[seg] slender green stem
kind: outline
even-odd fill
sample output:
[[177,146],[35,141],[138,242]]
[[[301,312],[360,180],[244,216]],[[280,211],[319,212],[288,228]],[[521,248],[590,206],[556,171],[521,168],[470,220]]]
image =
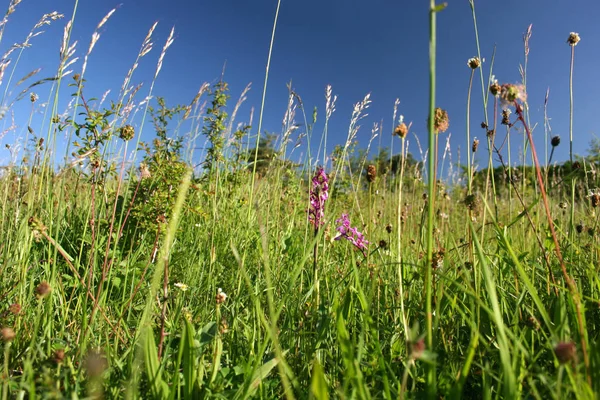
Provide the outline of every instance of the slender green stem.
[[[263,118],[265,101],[268,81],[273,46],[281,2],[281,0],[278,0],[274,21],[268,55],[262,96],[261,105],[259,116],[258,129],[255,150],[251,183],[249,198],[249,204],[252,204],[253,200],[254,188],[256,172],[258,153],[260,139],[262,127],[262,122]],[[248,217],[249,219],[252,207],[248,207]]]
[[[574,59],[574,46],[571,46],[570,70],[569,79],[569,97],[570,101],[569,122],[569,152],[571,167],[572,167],[574,162],[573,157],[573,111],[574,107],[573,96],[573,81]],[[572,239],[574,232],[574,224],[575,216],[574,218],[575,208],[575,177],[573,177],[571,181],[571,200],[570,217],[569,230]]]
[[471,160],[471,150],[470,127],[470,113],[471,95],[473,79],[475,70],[471,68],[471,74],[470,74],[468,94],[467,99],[466,122],[466,126],[467,144],[466,146],[467,158],[468,192],[469,196],[472,192],[472,183]]
[[[430,0],[430,39],[429,43],[430,69],[429,117],[428,121],[429,141],[428,161],[429,165],[428,184],[427,237],[427,253],[425,269],[426,303],[426,320],[427,332],[426,339],[427,348],[431,351],[435,351],[435,345],[433,327],[432,304],[432,276],[433,246],[434,212],[435,180],[436,152],[434,148],[436,144],[436,133],[434,129],[436,70],[436,14],[438,11],[434,0]],[[436,384],[436,365],[433,363],[427,365],[427,395],[429,399],[434,399],[437,391]]]

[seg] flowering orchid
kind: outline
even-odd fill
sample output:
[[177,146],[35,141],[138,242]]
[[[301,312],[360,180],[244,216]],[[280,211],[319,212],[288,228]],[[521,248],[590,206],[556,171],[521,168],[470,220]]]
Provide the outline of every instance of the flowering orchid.
[[339,227],[337,228],[338,234],[335,238],[335,240],[339,240],[344,238],[350,241],[354,246],[360,250],[365,254],[365,250],[366,250],[369,243],[361,232],[359,232],[357,228],[351,226],[350,221],[347,214],[342,214],[340,219],[336,220],[336,224],[339,224]]
[[325,203],[328,198],[329,180],[327,175],[322,167],[319,167],[312,179],[312,188],[310,192],[310,207],[308,211],[309,216],[308,217],[312,225],[317,229],[324,224],[324,207]]

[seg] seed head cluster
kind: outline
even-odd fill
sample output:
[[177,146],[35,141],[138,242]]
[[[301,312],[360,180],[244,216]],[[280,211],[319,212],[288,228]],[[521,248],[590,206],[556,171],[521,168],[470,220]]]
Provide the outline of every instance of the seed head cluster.
[[575,32],[571,32],[569,35],[567,42],[569,45],[573,47],[577,45],[581,39],[580,38],[579,34]]
[[447,111],[438,107],[434,112],[434,131],[439,134],[440,133],[444,133],[449,127],[449,117]]
[[470,68],[474,70],[480,67],[481,63],[481,60],[477,57],[472,57],[474,58],[470,58],[467,62],[467,64]]
[[407,136],[409,129],[407,125],[403,122],[396,126],[396,127],[394,130],[394,135],[395,135],[401,138],[405,138]]

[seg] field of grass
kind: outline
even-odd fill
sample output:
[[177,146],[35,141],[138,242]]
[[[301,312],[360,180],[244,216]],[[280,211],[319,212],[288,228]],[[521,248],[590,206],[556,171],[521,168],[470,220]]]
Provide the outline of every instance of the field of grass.
[[[0,180],[0,371],[1,399],[116,398],[138,399],[261,398],[433,399],[482,398],[589,399],[600,390],[600,276],[599,195],[595,161],[576,159],[548,168],[529,141],[523,148],[535,163],[518,168],[510,159],[510,132],[519,131],[532,138],[524,85],[496,84],[480,69],[479,58],[469,60],[471,76],[467,109],[478,81],[485,82],[483,94],[489,117],[481,144],[467,133],[469,157],[457,184],[437,179],[449,116],[435,105],[435,18],[444,8],[431,3],[431,93],[428,143],[422,143],[424,159],[417,161],[406,152],[411,127],[400,121],[396,104],[393,133],[383,133],[399,152],[382,157],[360,156],[355,144],[357,131],[371,101],[368,96],[356,104],[349,121],[348,137],[329,154],[294,149],[299,130],[294,118],[305,121],[302,143],[328,143],[327,125],[337,101],[328,87],[323,121],[309,120],[299,98],[291,91],[282,135],[260,140],[262,108],[257,127],[234,120],[242,99],[232,104],[225,81],[203,86],[192,104],[177,106],[158,96],[139,106],[132,68],[115,103],[102,105],[86,90],[85,64],[72,64],[74,52],[69,41],[70,24],[66,23],[60,66],[52,87],[45,126],[29,126],[23,141],[26,145],[11,164],[3,165]],[[173,37],[162,47],[154,42],[153,27],[142,44],[138,61],[154,46],[161,51],[155,80]],[[207,141],[200,165],[190,143],[199,137]],[[490,168],[474,171],[472,157],[485,152]],[[66,113],[58,112],[59,99],[72,96],[75,100]],[[23,101],[40,102],[32,85]],[[60,15],[46,15],[42,24],[59,23]],[[574,53],[579,37],[571,33],[568,41]],[[135,163],[126,157],[134,149],[138,155]],[[559,145],[559,139],[548,140],[549,149]]]

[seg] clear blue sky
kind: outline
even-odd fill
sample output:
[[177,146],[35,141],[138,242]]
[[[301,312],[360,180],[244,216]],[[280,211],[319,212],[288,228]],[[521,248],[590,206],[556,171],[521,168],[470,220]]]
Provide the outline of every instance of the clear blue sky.
[[[310,115],[314,106],[319,107],[319,119],[323,122],[325,85],[331,84],[338,101],[331,125],[329,144],[344,142],[353,105],[370,92],[373,103],[359,133],[360,144],[366,147],[373,123],[383,119],[384,133],[382,145],[389,145],[394,99],[400,98],[400,111],[426,147],[426,122],[428,97],[428,2],[377,0],[283,0],[277,29],[266,102],[264,129],[279,133],[287,96],[286,83],[292,80]],[[230,85],[233,104],[247,83],[252,82],[252,90],[237,120],[247,120],[251,106],[259,107],[276,0],[241,0],[195,1],[125,0],[121,3],[110,0],[80,0],[72,38],[79,41],[78,56],[84,56],[95,26],[112,7],[121,6],[101,31],[102,35],[90,59],[87,73],[89,96],[101,97],[108,88],[117,92],[150,26],[158,20],[154,49],[141,65],[134,82],[145,81],[147,90],[158,56],[171,28],[175,27],[175,41],[168,52],[153,94],[166,97],[170,104],[190,102],[203,82],[216,82],[226,62],[225,79]],[[493,2],[480,0],[475,2],[480,32],[481,48],[487,75],[494,45],[497,49],[494,71],[500,83],[520,81],[519,64],[523,62],[523,34],[529,24],[533,24],[528,75],[528,94],[536,138],[543,138],[543,105],[546,89],[550,88],[549,114],[553,134],[561,135],[562,143],[555,156],[558,161],[568,159],[568,123],[569,109],[568,86],[570,49],[566,42],[570,31],[578,32],[582,39],[576,49],[574,86],[575,104],[575,152],[584,155],[597,126],[600,59],[600,30],[597,25],[600,3],[593,1],[538,0]],[[454,161],[458,145],[465,158],[465,108],[469,70],[465,61],[477,53],[469,1],[451,1],[446,9],[438,15],[438,80],[437,105],[448,110]],[[20,42],[41,15],[55,10],[65,14],[65,18],[46,28],[44,34],[34,39],[19,62],[13,83],[32,69],[42,67],[40,77],[52,75],[56,68],[63,27],[73,12],[73,0],[24,0],[9,18],[1,45],[3,53],[13,42]],[[485,134],[478,126],[483,119],[480,84],[478,78],[473,91],[472,135],[483,139]],[[25,133],[28,108],[18,106],[14,109],[18,135]],[[15,137],[9,134],[3,140],[0,158],[5,163],[8,153],[3,146]],[[411,135],[411,152],[418,157],[418,151]],[[522,143],[522,135],[514,133],[515,143]],[[479,158],[483,163],[485,156],[480,149]],[[539,151],[543,155],[543,143],[539,141]],[[81,68],[81,61],[74,66],[75,71]],[[10,125],[5,116],[2,126]],[[5,89],[6,76],[0,90]],[[14,94],[19,90],[8,88]]]

